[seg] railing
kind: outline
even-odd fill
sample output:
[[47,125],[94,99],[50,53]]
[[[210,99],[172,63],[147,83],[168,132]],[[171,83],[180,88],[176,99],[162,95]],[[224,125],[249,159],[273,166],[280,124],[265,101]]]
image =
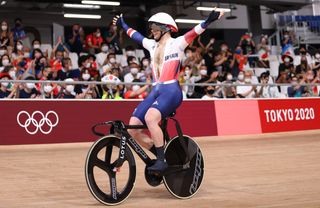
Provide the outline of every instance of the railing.
[[[40,84],[41,85],[40,90],[41,95],[44,96],[44,92],[43,88],[45,84],[49,84],[70,85],[127,85],[152,85],[152,83],[136,82],[118,82],[116,83],[112,82],[90,81],[59,81],[37,80],[0,80],[0,84],[3,83],[30,83]],[[219,88],[217,89],[223,90],[228,87],[246,86],[261,87],[279,87],[280,89],[280,93],[288,94],[286,93],[288,92],[281,92],[281,89],[285,89],[285,90],[293,84],[289,83],[270,83],[266,84],[258,83],[237,83],[236,81],[232,83],[182,83],[179,85],[184,86],[193,86],[191,87],[200,86],[204,87],[207,86],[214,86]],[[317,91],[318,95],[316,97],[320,96],[320,83],[302,83],[297,85],[300,85],[298,86],[311,88],[313,87],[317,87]]]

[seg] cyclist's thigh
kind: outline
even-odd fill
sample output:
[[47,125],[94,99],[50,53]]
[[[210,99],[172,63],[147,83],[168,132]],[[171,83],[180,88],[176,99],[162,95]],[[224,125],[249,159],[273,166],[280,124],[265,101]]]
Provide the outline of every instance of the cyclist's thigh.
[[132,117],[134,117],[138,119],[138,120],[144,124],[145,124],[145,115],[148,110],[153,103],[154,103],[156,98],[155,93],[156,92],[151,91],[151,92],[137,107],[134,111],[132,115]]

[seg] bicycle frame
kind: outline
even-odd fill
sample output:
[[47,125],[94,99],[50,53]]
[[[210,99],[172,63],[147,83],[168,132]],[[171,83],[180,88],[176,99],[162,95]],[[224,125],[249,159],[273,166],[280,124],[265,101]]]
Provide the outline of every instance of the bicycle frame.
[[[152,160],[135,140],[135,139],[131,137],[127,131],[129,129],[147,129],[147,125],[125,125],[122,121],[116,120],[118,121],[111,121],[97,124],[94,126],[92,128],[93,133],[98,136],[105,136],[105,134],[96,131],[96,126],[111,125],[109,132],[109,134],[120,134],[120,148],[119,155],[114,168],[118,168],[122,166],[122,165],[125,160],[125,151],[127,147],[127,143],[131,147],[146,165],[152,164]],[[187,148],[186,143],[182,142],[183,136],[182,131],[180,125],[178,121],[172,117],[162,119],[160,127],[163,133],[165,142],[169,142],[170,138],[169,134],[167,130],[168,120],[169,118],[175,122],[176,129],[182,146],[185,152],[187,152]],[[188,153],[187,158],[185,162],[186,164],[190,161]]]

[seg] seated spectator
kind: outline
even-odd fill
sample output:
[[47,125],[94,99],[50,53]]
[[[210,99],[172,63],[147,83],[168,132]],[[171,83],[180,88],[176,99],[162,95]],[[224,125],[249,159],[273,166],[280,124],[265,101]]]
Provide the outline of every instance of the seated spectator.
[[[207,69],[205,65],[202,65],[200,68],[200,76],[201,76],[200,80],[199,80],[194,83],[216,83],[218,82],[217,77],[218,79],[218,72],[213,72],[210,76],[210,78],[207,74]],[[201,98],[206,94],[205,89],[207,87],[203,86],[195,86],[194,91],[194,93],[190,96],[193,98]]]
[[13,36],[12,32],[10,32],[8,24],[6,21],[2,21],[1,23],[0,34],[0,44],[1,46],[5,46],[13,48],[14,45]]
[[269,83],[270,76],[269,72],[263,72],[260,76],[260,83],[263,85],[257,87],[257,97],[264,98],[276,98],[280,97],[280,94],[278,88],[276,86],[272,86],[268,85]]
[[72,34],[68,35],[67,38],[68,41],[67,42],[70,48],[70,51],[73,52],[77,53],[79,55],[83,50],[83,45],[85,45],[85,41],[83,28],[78,24],[74,24],[72,27]]
[[80,73],[79,69],[72,69],[72,63],[70,58],[66,58],[62,59],[62,69],[58,71],[57,72],[54,68],[54,73],[56,73],[56,80],[60,80],[62,81],[69,78],[74,79],[79,79],[80,75]]
[[294,75],[291,79],[291,85],[292,86],[288,87],[288,97],[302,97],[302,95],[304,91],[304,87],[300,85],[300,84],[304,83],[302,81],[298,82],[298,78],[295,76]]
[[[18,85],[16,84],[10,89],[9,85],[11,84],[8,82],[1,82],[0,89],[0,98],[15,98],[15,95]],[[0,75],[0,80],[10,80],[12,79],[8,72],[1,72]]]
[[11,65],[12,65],[11,62],[9,55],[5,54],[6,55],[2,55],[1,58],[0,69],[0,73],[4,68],[5,67]]
[[311,66],[310,68],[308,61],[307,62],[307,58],[305,54],[303,55],[301,55],[301,59],[300,59],[301,61],[299,65],[297,67],[296,65],[296,70],[294,71],[298,74],[304,73],[308,71],[309,70],[311,70]]
[[22,40],[21,42],[20,40],[16,42],[14,46],[14,49],[12,54],[12,58],[15,59],[21,59],[25,57],[25,50],[27,50],[24,46]]
[[295,68],[293,64],[293,60],[292,56],[288,53],[281,56],[283,57],[281,57],[283,64],[282,62],[279,66],[279,71],[278,73],[280,76],[281,72],[286,71],[291,72],[289,73],[294,73],[295,75]]
[[135,56],[128,56],[127,58],[127,62],[126,66],[120,68],[122,68],[122,74],[125,75],[129,73],[130,73],[130,64],[134,63],[135,64],[139,65],[139,64]]
[[[69,83],[67,84],[63,84],[62,89],[62,91],[61,98],[66,99],[73,99],[78,98],[78,97],[75,91],[74,92],[75,87],[74,84],[69,84]],[[69,82],[73,82],[74,80],[72,78],[68,78],[63,81]]]
[[236,83],[240,84],[236,87],[236,93],[238,98],[252,98],[257,97],[257,87],[255,86],[250,86],[251,82],[251,73],[248,71],[244,72],[240,72],[238,76],[238,82]]
[[[143,99],[147,97],[148,93],[147,91],[150,83],[150,79],[149,81],[148,79],[146,85],[142,86],[138,85],[132,85],[130,89],[124,94],[124,98],[127,99]],[[134,79],[133,82],[135,83],[137,83],[142,82],[138,79]]]
[[16,42],[19,40],[23,40],[27,37],[23,27],[22,24],[22,19],[20,18],[16,18],[14,21],[15,27],[14,25],[14,29],[13,27],[11,31],[13,33],[13,37],[15,43]]
[[49,83],[48,84],[44,84],[43,89],[43,93],[42,98],[45,99],[51,99],[55,98],[54,94],[54,90],[53,86]]
[[[75,93],[79,95],[80,98],[89,99],[93,99],[98,98],[99,93],[100,95],[98,88],[93,84],[79,84],[75,85],[75,90],[74,88]],[[94,80],[93,76],[92,78],[88,69],[84,69],[81,71],[81,75],[79,81],[87,81]]]
[[102,68],[105,64],[104,63],[106,59],[109,52],[109,48],[107,43],[105,42],[104,41],[101,45],[101,52],[97,54],[96,55],[96,59],[97,67],[101,74],[102,71]]
[[102,71],[101,72],[101,76],[104,76],[111,73],[111,69],[114,68],[120,68],[120,64],[116,62],[116,57],[115,53],[109,53],[103,63]]
[[[124,82],[129,83],[130,83],[135,79],[141,79],[139,78],[143,75],[140,72],[140,66],[136,63],[130,63],[129,68],[130,66],[130,73],[127,73],[124,77]],[[128,91],[131,87],[131,85],[126,85],[126,89],[127,87]]]
[[218,97],[216,97],[215,92],[215,86],[206,86],[205,90],[206,94],[200,99],[207,100],[218,99]]
[[[20,85],[19,96],[17,97],[22,98],[38,98],[40,96],[40,92],[39,91],[38,92],[34,83],[24,83]],[[26,75],[25,81],[26,80],[35,80],[34,76]]]
[[113,25],[112,21],[109,25],[108,31],[106,33],[106,40],[109,45],[110,45],[110,49],[112,49],[114,53],[118,54],[122,54],[121,46],[123,43],[123,34],[124,30],[122,29],[118,30],[120,31],[118,33],[117,26]]
[[36,49],[40,50],[43,56],[44,56],[43,52],[41,50],[41,41],[37,39],[34,39],[32,42],[32,50],[30,52],[30,57],[31,59],[34,55],[34,53],[35,49]]
[[94,54],[98,53],[101,47],[102,41],[103,43],[103,38],[101,36],[101,32],[99,28],[95,28],[97,29],[92,33],[86,36],[86,48],[90,54]]
[[2,56],[6,54],[7,55],[9,55],[8,51],[7,46],[3,45],[5,46],[0,46],[0,56]]
[[[236,87],[232,86],[224,86],[223,89],[223,96],[226,98],[236,98]],[[228,72],[230,73],[227,73],[226,80],[222,83],[225,84],[233,84],[233,78],[232,73]]]
[[130,45],[125,48],[125,54],[122,56],[120,61],[121,67],[125,68],[125,67],[129,66],[130,62],[129,64],[129,58],[131,59],[135,59],[135,61],[138,65],[138,60],[137,62],[136,57],[135,48],[132,46]]
[[316,74],[317,72],[320,68],[320,51],[316,51],[316,52],[313,58],[312,64],[312,68]]
[[[309,84],[311,85],[316,83],[317,81],[316,77],[313,70],[309,69],[308,69],[304,76],[304,78],[303,80],[305,84]],[[304,92],[305,92],[303,96],[308,97],[313,96],[317,96],[318,94],[317,86],[305,86],[304,88]]]
[[93,55],[90,54],[86,57],[88,57],[88,61],[89,65],[88,63],[87,68],[88,69],[91,76],[93,80],[97,80],[99,79],[100,81],[100,74],[97,68],[96,59],[97,58]]
[[116,83],[120,82],[120,80],[116,77],[110,74],[103,77],[102,77],[101,81],[107,83],[104,85],[102,85],[103,93],[102,99],[123,99],[121,96],[121,86]]

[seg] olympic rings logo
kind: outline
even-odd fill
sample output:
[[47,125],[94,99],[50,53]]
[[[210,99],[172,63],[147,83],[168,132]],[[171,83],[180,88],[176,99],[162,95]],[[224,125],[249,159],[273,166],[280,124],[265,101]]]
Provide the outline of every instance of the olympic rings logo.
[[[59,122],[59,118],[56,112],[52,111],[48,111],[45,115],[41,112],[39,111],[34,111],[31,115],[26,111],[20,111],[17,115],[17,123],[23,128],[25,128],[26,132],[32,135],[36,134],[39,130],[44,134],[48,134],[52,131],[53,127],[57,126]],[[54,123],[49,119],[49,115],[51,114],[55,117],[55,121]],[[27,119],[23,122],[21,122],[21,117],[22,115],[26,115]],[[46,130],[42,127],[46,126],[50,127]],[[39,122],[35,117],[39,117],[41,118]],[[34,127],[31,131],[30,129],[33,125]],[[40,116],[35,116],[38,115]]]

